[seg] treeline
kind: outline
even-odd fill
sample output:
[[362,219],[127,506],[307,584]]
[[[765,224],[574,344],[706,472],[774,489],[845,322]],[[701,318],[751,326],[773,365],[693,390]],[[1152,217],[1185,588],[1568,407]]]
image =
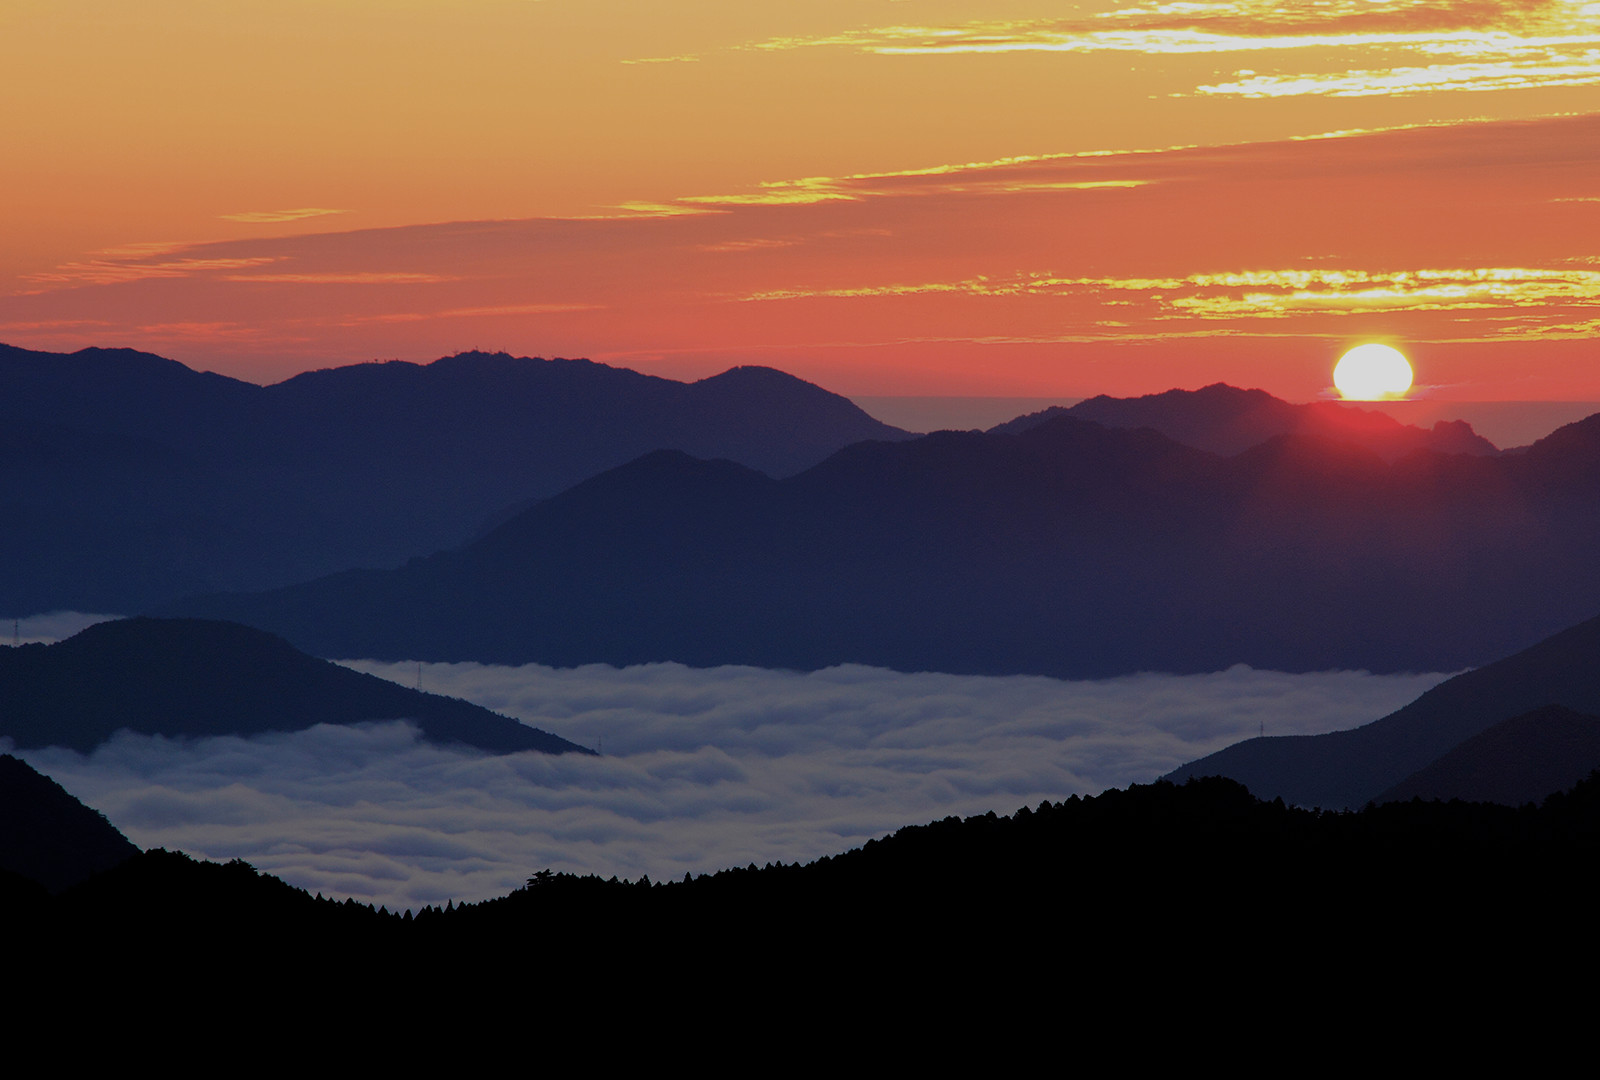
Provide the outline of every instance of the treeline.
[[862,1045],[882,1060],[1021,1071],[1045,1053],[1101,1060],[1183,1058],[1202,1050],[1294,1063],[1399,1052],[1463,1056],[1487,1039],[1516,1043],[1541,1024],[1562,1031],[1588,999],[1570,981],[1598,958],[1591,888],[1600,840],[1600,775],[1538,807],[1416,801],[1331,813],[1259,801],[1232,780],[1162,782],[1020,810],[909,827],[850,852],[810,863],[738,868],[661,883],[537,871],[526,886],[498,899],[401,913],[310,895],[238,861],[217,865],[154,849],[57,895],[13,893],[6,914],[8,976],[20,995],[16,1031],[32,1030],[29,1018],[120,1019],[132,1030],[208,1036],[233,1047],[286,1038],[410,1066],[507,1042],[543,1048],[572,1044],[597,1061],[693,1048],[815,1057]]
[[1327,813],[1258,800],[1237,782],[1216,778],[1139,786],[1017,810],[908,827],[852,851],[808,863],[753,865],[661,883],[539,871],[520,890],[493,900],[399,913],[311,896],[241,862],[209,864],[158,848],[52,898],[36,897],[28,915],[75,937],[111,942],[136,934],[178,944],[187,936],[276,938],[309,943],[326,934],[344,943],[424,948],[492,941],[503,947],[536,947],[574,962],[635,946],[667,947],[699,934],[710,948],[736,941],[898,945],[1096,927],[1097,950],[1112,936],[1180,945],[1194,929],[1281,934],[1310,919],[1340,933],[1387,937],[1406,910],[1433,904],[1436,924],[1538,907],[1545,917],[1580,907],[1600,846],[1600,773],[1538,807],[1414,801]]

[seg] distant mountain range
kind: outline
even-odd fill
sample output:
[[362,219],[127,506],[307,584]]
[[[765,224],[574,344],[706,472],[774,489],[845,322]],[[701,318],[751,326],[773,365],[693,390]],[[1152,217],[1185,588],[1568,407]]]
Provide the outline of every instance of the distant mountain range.
[[1600,768],[1600,618],[1591,619],[1509,657],[1449,679],[1393,714],[1359,728],[1313,736],[1264,737],[1246,740],[1183,766],[1163,778],[1179,782],[1191,777],[1224,776],[1241,782],[1259,797],[1327,808],[1359,807],[1367,802],[1417,797],[1518,803],[1537,802]]
[[[858,442],[799,475],[777,480],[732,463],[658,451],[535,505],[472,544],[388,571],[349,572],[273,592],[194,599],[163,610],[261,625],[320,656],[501,662],[749,664],[804,670],[853,661],[904,670],[1095,677],[1145,671],[1206,672],[1241,663],[1276,670],[1454,671],[1508,654],[1600,610],[1600,416],[1564,427],[1516,456],[1415,449],[1393,461],[1357,443],[1301,433],[1280,434],[1230,457],[1193,448],[1148,428],[1121,429],[1060,415],[1013,433],[941,432],[906,442]],[[1211,403],[1259,399],[1218,387],[1166,400],[1212,412]]]
[[302,730],[317,725],[406,719],[414,722],[428,741],[501,753],[528,750],[593,754],[592,750],[464,701],[421,692],[302,654],[280,638],[245,626],[200,620],[139,618],[97,624],[57,644],[0,648],[0,733],[22,749],[62,745],[86,754],[119,730],[181,738]]
[[1151,428],[1184,445],[1231,457],[1280,435],[1300,435],[1346,443],[1367,449],[1392,462],[1420,449],[1445,454],[1497,455],[1500,451],[1463,421],[1440,421],[1431,430],[1403,424],[1383,413],[1332,401],[1297,404],[1286,402],[1258,389],[1245,390],[1218,383],[1193,391],[1176,389],[1135,398],[1093,397],[1069,407],[1058,406],[1023,416],[990,429],[992,433],[1018,434],[1060,416],[1092,421],[1111,428]]
[[275,587],[355,566],[382,567],[467,541],[512,511],[650,451],[668,447],[705,457],[728,458],[779,477],[799,472],[853,441],[909,437],[869,417],[846,399],[772,369],[745,366],[689,384],[581,360],[543,360],[470,352],[423,365],[393,361],[314,371],[265,387],[187,368],[173,360],[125,349],[87,349],[68,355],[0,348],[0,614],[25,615],[56,609],[127,612],[200,591]]

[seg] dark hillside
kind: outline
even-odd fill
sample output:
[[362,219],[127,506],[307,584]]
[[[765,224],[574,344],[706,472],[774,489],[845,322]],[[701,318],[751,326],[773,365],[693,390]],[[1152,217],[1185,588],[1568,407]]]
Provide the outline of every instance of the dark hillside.
[[0,870],[21,876],[55,892],[116,866],[140,851],[98,812],[87,808],[53,781],[10,754],[0,754]]
[[0,732],[22,748],[62,745],[86,754],[121,729],[180,738],[301,730],[315,725],[403,719],[413,720],[430,742],[465,745],[496,753],[534,750],[550,753],[593,751],[464,701],[421,692],[305,655],[275,636],[236,624],[198,620],[131,619],[97,624],[58,644],[0,648]]

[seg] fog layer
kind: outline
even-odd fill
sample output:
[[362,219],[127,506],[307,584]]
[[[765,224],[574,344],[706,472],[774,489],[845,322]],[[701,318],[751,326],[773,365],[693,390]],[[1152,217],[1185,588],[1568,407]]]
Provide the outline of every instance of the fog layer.
[[425,745],[405,722],[185,743],[122,733],[87,757],[57,748],[20,755],[107,817],[141,847],[163,846],[214,859],[240,858],[309,890],[402,908],[502,895],[542,868],[659,880],[755,862],[804,860],[841,851],[906,824],[1023,806],[1142,781],[1264,729],[1267,734],[1308,734],[1356,726],[1388,713],[1442,680],[1445,675],[1285,674],[1240,668],[1202,676],[1145,675],[1093,682],[902,673],[851,665],[806,674],[737,667],[693,669],[674,664],[566,669],[356,661],[348,665],[436,693],[460,696],[604,751],[604,756],[489,755]]

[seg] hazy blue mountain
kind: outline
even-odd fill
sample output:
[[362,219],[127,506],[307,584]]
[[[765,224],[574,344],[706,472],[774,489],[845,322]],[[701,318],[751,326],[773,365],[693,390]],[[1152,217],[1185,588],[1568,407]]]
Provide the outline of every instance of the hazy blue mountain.
[[1541,802],[1551,793],[1568,789],[1600,768],[1600,715],[1581,713],[1554,704],[1501,722],[1462,742],[1439,758],[1376,797],[1378,803],[1411,799],[1450,799],[1518,805]]
[[873,420],[846,399],[772,369],[744,366],[689,384],[581,360],[544,360],[470,352],[428,364],[374,363],[310,372],[266,388],[189,368],[174,361],[130,350],[87,349],[68,355],[0,348],[0,614],[23,615],[53,609],[127,611],[202,590],[268,588],[355,566],[397,565],[407,558],[465,542],[507,513],[658,448],[733,459],[774,475],[789,475],[862,438],[901,438],[906,434]]
[[120,729],[179,738],[301,730],[316,725],[406,719],[416,722],[426,740],[442,744],[459,744],[498,753],[531,750],[552,753],[594,751],[461,700],[425,693],[305,655],[281,639],[250,627],[204,620],[139,618],[100,623],[54,645],[31,644],[0,649],[0,733],[22,748],[59,745],[87,753]]
[[17,874],[55,893],[138,854],[139,850],[100,814],[84,805],[53,781],[13,755],[0,753],[0,871]]
[[854,661],[907,670],[1097,677],[1150,670],[1196,673],[1242,663],[1279,670],[1454,670],[1495,660],[1600,609],[1600,415],[1511,457],[1414,452],[1392,463],[1356,444],[1285,434],[1229,458],[1190,448],[1149,429],[1124,430],[1061,416],[1015,435],[945,432],[906,442],[858,442],[804,473],[780,481],[731,463],[658,452],[585,482],[522,513],[474,543],[388,572],[351,572],[264,594],[186,600],[173,613],[229,618],[274,630],[316,655],[569,664],[674,660],[699,665],[743,663],[803,670]]
[[[1281,797],[1292,804],[1330,808],[1356,807],[1389,792],[1409,777],[1430,784],[1447,775],[1460,779],[1485,760],[1484,748],[1504,750],[1511,743],[1523,743],[1528,767],[1509,756],[1500,762],[1505,787],[1517,785],[1517,775],[1525,771],[1535,776],[1534,788],[1545,784],[1540,765],[1563,740],[1584,722],[1545,712],[1525,716],[1552,704],[1584,714],[1600,713],[1600,618],[1593,618],[1506,658],[1447,680],[1396,712],[1360,728],[1314,736],[1265,737],[1246,740],[1176,769],[1166,779],[1220,775],[1239,781],[1263,798]],[[1469,746],[1467,741],[1499,726],[1487,744]],[[1575,759],[1570,762],[1581,777],[1592,768]],[[1559,782],[1530,798],[1538,798],[1565,785]],[[1468,790],[1488,791],[1476,780],[1474,787],[1461,789],[1465,799]],[[1459,749],[1462,755],[1446,763],[1445,756]],[[1440,771],[1418,774],[1436,763]]]
[[1150,428],[1186,445],[1224,455],[1235,455],[1279,435],[1297,434],[1354,443],[1393,461],[1419,449],[1448,454],[1494,455],[1500,451],[1463,421],[1440,421],[1431,430],[1403,424],[1383,413],[1333,401],[1292,404],[1258,389],[1241,389],[1219,383],[1193,391],[1176,389],[1134,398],[1093,397],[1069,407],[1058,406],[1017,418],[990,430],[999,433],[1019,433],[1057,416],[1068,416],[1116,428]]

